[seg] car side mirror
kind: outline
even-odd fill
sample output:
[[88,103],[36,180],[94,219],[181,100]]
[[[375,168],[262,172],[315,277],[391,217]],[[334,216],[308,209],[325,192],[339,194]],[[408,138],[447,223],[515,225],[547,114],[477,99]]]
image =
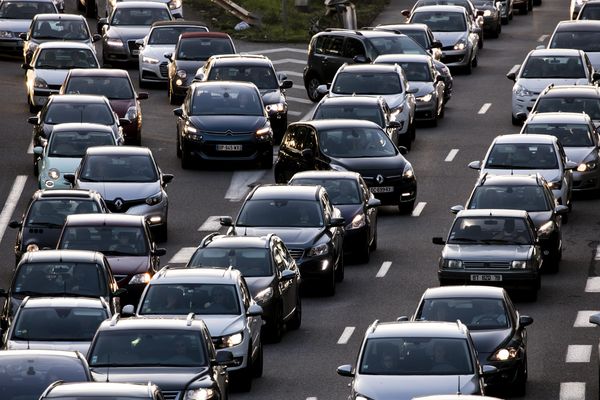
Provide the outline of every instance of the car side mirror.
[[108,19],[106,18],[100,18],[97,23],[97,32],[102,32],[103,28],[108,25]]
[[404,146],[397,146],[400,153],[400,154],[404,155],[408,154],[408,149]]
[[156,256],[162,256],[166,255],[167,251],[165,248],[155,248],[152,253]]
[[410,16],[410,10],[405,9],[401,11],[401,15],[402,15],[407,18],[411,17]]
[[314,158],[314,153],[312,149],[304,149],[303,151],[302,149],[301,156],[304,158],[309,160]]
[[600,313],[598,313],[591,315],[589,318],[589,322],[596,325],[600,325]]
[[31,65],[26,63],[22,63],[21,66],[22,69],[27,70],[32,69],[32,66]]
[[335,217],[330,219],[329,226],[334,227],[343,227],[345,224],[345,219],[340,217]]
[[249,316],[259,316],[263,314],[263,310],[261,306],[256,304],[251,304],[248,309],[246,315]]
[[409,321],[409,317],[407,316],[401,316],[396,319],[399,322],[405,322]]
[[515,72],[510,72],[506,74],[506,76],[509,80],[514,81],[516,81],[516,76]]
[[527,113],[522,111],[520,112],[519,112],[515,115],[516,119],[522,122],[524,122],[527,118]]
[[563,205],[559,205],[555,207],[555,213],[558,215],[564,215],[568,213],[569,211],[569,210],[568,206]]
[[121,315],[125,317],[128,316],[134,316],[135,314],[135,309],[133,305],[129,304],[123,307],[121,311]]
[[484,10],[477,10],[477,11],[476,15],[479,16],[484,16]]
[[73,174],[66,174],[62,177],[64,177],[64,179],[72,185],[76,184],[75,183],[75,175]]
[[223,217],[222,217],[219,219],[221,226],[225,226],[228,227],[233,226],[233,221],[231,217],[227,216]]
[[23,32],[19,34],[19,38],[23,40],[27,40],[27,33],[25,32]]
[[432,243],[438,245],[444,245],[446,244],[445,240],[441,237],[433,237],[432,239]]
[[353,62],[359,64],[363,64],[371,62],[369,61],[371,60],[367,57],[363,55],[358,55],[353,57]]
[[162,180],[163,184],[167,184],[172,182],[174,178],[174,175],[170,174],[163,174],[162,176]]
[[290,80],[286,80],[282,82],[280,86],[280,89],[289,89],[293,87],[293,81]]
[[348,377],[354,377],[355,374],[354,373],[352,365],[351,365],[347,364],[349,365],[345,365],[339,366],[336,370],[337,374],[341,376]]
[[173,61],[173,53],[164,53],[163,56],[170,61]]
[[565,164],[565,169],[570,170],[576,169],[578,166],[578,164],[570,160],[567,160]]
[[36,155],[42,155],[43,153],[44,148],[41,146],[35,146],[33,149],[33,154]]
[[592,76],[592,79],[594,82],[600,80],[600,72],[594,72]]
[[296,272],[292,270],[288,269],[285,270],[281,272],[281,280],[284,281],[291,280],[296,277]]
[[232,352],[227,350],[221,350],[217,352],[215,362],[220,365],[227,366],[233,365],[234,361],[234,357]]
[[14,229],[19,228],[22,226],[22,222],[14,220],[12,222],[11,220],[9,224],[8,225],[9,227]]
[[319,85],[316,90],[316,92],[320,95],[324,95],[328,93],[329,91],[327,85]]
[[149,98],[149,94],[146,92],[139,92],[137,95],[137,99],[140,100],[144,100]]
[[483,365],[482,370],[483,377],[492,375],[498,372],[498,371],[497,367],[490,365],[486,365]]
[[451,206],[450,210],[452,214],[456,214],[460,211],[461,211],[465,209],[464,206],[460,205],[456,205],[452,207]]
[[531,325],[533,322],[533,318],[529,316],[523,315],[521,316],[519,316],[519,324],[521,327],[525,327]]
[[96,42],[101,40],[102,38],[102,36],[96,33],[92,35],[92,42]]
[[393,120],[388,123],[387,128],[396,129],[400,128],[401,126],[400,122],[398,121]]
[[442,43],[438,40],[433,40],[431,44],[431,48],[437,48],[441,49],[443,47]]
[[470,168],[476,170],[480,170],[481,168],[481,161],[473,161],[468,164],[469,169]]
[[173,110],[173,114],[178,117],[183,117],[183,109],[181,108],[177,108]]
[[378,207],[382,205],[381,200],[378,199],[373,197],[368,200],[367,205],[369,207]]
[[131,124],[131,121],[129,119],[125,118],[119,118],[119,124],[124,127],[125,126],[127,126]]
[[135,42],[136,45],[141,46],[144,44],[144,40],[143,38],[141,39],[137,39]]
[[416,94],[418,92],[418,88],[409,88],[405,91],[409,94]]
[[32,116],[27,119],[28,123],[34,125],[38,125],[39,123],[39,116]]
[[6,289],[0,288],[0,298],[7,298],[8,296],[7,292],[4,290]]
[[438,82],[443,82],[445,81],[443,76],[441,75],[436,75],[435,81]]

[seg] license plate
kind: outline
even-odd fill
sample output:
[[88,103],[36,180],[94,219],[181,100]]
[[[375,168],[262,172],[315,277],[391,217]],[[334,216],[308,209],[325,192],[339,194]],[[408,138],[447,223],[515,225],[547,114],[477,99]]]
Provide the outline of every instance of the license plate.
[[390,186],[386,186],[382,187],[371,187],[370,190],[373,193],[389,193],[394,191],[394,188]]
[[220,144],[222,145],[217,145],[216,147],[218,151],[241,151],[242,149],[242,145]]
[[136,49],[131,51],[132,55],[137,56],[135,55],[139,55],[139,51],[140,53],[139,49]]
[[472,274],[470,277],[471,282],[472,281],[481,282],[501,282],[502,280],[502,275],[476,275]]

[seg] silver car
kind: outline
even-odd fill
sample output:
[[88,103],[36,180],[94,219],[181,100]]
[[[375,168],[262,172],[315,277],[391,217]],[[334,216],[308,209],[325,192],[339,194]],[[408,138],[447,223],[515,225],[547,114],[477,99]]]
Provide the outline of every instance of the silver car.
[[592,20],[578,21],[560,21],[557,25],[548,43],[547,49],[558,48],[578,49],[585,52],[589,59],[595,71],[600,71],[600,48],[597,46],[600,41],[600,21]]
[[43,13],[51,13],[58,14],[59,11],[52,0],[4,0],[0,2],[0,54],[20,54],[23,50],[23,40],[20,35],[27,32],[35,15]]

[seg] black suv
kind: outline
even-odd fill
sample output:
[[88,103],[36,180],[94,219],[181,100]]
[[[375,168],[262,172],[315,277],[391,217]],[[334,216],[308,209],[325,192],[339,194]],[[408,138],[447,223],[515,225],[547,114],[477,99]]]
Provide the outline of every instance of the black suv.
[[259,237],[247,236],[230,236],[213,233],[204,238],[192,256],[185,268],[218,267],[226,268],[232,266],[240,271],[244,277],[254,299],[263,309],[262,317],[266,324],[264,328],[269,339],[275,342],[279,341],[283,333],[284,324],[290,329],[298,329],[301,324],[302,312],[300,294],[300,273],[295,261],[280,238],[273,234]]
[[430,55],[423,47],[406,35],[380,30],[363,30],[328,29],[318,33],[311,38],[308,49],[308,60],[303,72],[304,84],[309,98],[316,103],[322,96],[317,92],[317,87],[324,84],[330,84],[339,67],[346,63],[367,63],[371,62],[380,55],[385,54],[406,53]]
[[49,386],[44,392],[39,400],[71,400],[75,398],[85,398],[92,397],[96,400],[112,400],[121,398],[131,400],[164,400],[165,398],[158,386],[149,382],[146,384],[114,383],[110,382],[84,382],[68,383],[61,381],[56,381]]

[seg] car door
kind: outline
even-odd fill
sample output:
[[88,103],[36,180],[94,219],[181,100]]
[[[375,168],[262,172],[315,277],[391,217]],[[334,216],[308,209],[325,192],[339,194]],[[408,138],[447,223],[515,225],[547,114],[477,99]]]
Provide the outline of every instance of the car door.
[[260,333],[262,325],[262,316],[248,316],[247,313],[250,306],[253,302],[251,297],[250,292],[244,279],[240,276],[239,284],[242,300],[244,304],[244,312],[246,315],[246,323],[251,335],[252,348],[251,352],[255,358],[254,352],[258,349],[261,340]]
[[[333,207],[326,192],[323,190],[320,197],[321,206],[323,210],[324,214],[324,223],[327,224],[331,221],[332,218],[341,217],[341,214],[337,215],[340,212],[335,212]],[[341,255],[343,247],[343,227],[330,226],[328,229],[330,233],[331,239],[336,251],[335,258],[336,260]]]
[[377,224],[377,207],[372,207],[368,206],[369,199],[374,199],[374,195],[370,191],[366,183],[361,176],[359,178],[359,189],[365,205],[365,210],[364,210],[366,218],[369,228],[369,243],[376,236]]
[[294,310],[295,305],[296,295],[294,288],[294,279],[282,279],[282,275],[289,267],[287,253],[283,244],[279,239],[272,242],[272,249],[273,259],[277,277],[277,283],[282,302],[282,310],[284,319],[288,317]]
[[321,51],[319,59],[320,67],[319,69],[322,73],[322,78],[324,83],[330,84],[337,71],[341,65],[348,61],[343,57],[342,52],[345,37],[336,35],[326,35],[323,40],[322,47],[316,49]]
[[[351,37],[347,37],[344,42],[342,50],[342,57],[345,59],[344,62],[351,63],[358,61],[367,62],[367,57],[365,48],[362,42],[355,38]],[[364,61],[360,59],[364,56]],[[357,58],[355,61],[355,56]]]

